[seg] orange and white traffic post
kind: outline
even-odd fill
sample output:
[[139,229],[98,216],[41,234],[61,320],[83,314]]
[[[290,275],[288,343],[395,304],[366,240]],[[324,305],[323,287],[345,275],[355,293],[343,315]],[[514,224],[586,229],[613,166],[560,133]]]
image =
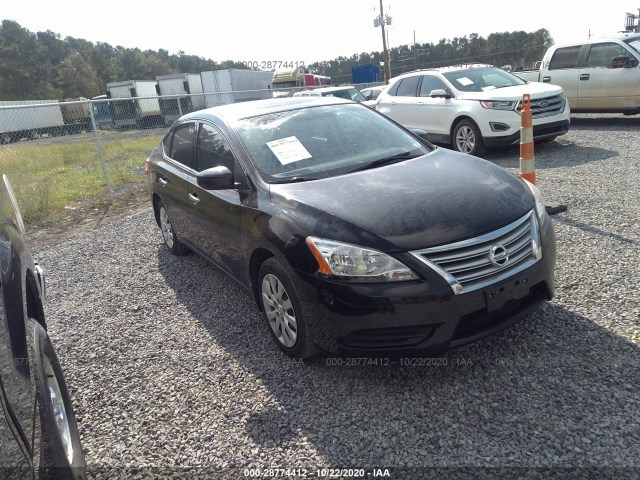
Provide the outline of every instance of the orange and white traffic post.
[[520,171],[519,176],[534,184],[536,183],[533,132],[530,94],[523,94],[521,113],[520,151]]

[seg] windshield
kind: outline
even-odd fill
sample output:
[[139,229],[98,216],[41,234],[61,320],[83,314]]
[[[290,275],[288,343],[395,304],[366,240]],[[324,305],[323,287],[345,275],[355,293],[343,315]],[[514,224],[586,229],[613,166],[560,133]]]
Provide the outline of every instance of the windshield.
[[640,37],[637,37],[630,39],[624,41],[637,53],[640,54]]
[[370,163],[394,157],[395,161],[401,161],[428,153],[431,149],[385,117],[366,107],[354,104],[317,106],[275,113],[241,120],[236,126],[235,130],[261,176],[269,183],[310,180],[340,175],[364,167]]
[[276,83],[274,82],[272,85],[273,89],[294,88],[298,86],[298,83],[295,81],[290,81],[286,82],[282,82]]
[[512,86],[523,85],[527,82],[501,69],[492,67],[490,68],[473,68],[443,73],[444,76],[457,90],[465,92],[476,92]]
[[336,90],[323,93],[323,96],[332,96],[354,101],[359,102],[365,101],[366,99],[359,90],[354,87],[354,88],[345,89],[341,90]]

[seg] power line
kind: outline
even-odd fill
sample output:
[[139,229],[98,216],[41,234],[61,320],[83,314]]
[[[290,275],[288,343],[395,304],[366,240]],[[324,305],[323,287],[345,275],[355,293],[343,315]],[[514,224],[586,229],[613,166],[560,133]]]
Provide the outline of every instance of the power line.
[[[418,47],[418,60],[416,63],[414,58],[403,57],[399,54],[399,58],[393,60],[394,66],[389,70],[397,72],[404,73],[404,66],[410,63],[414,65],[411,70],[444,66],[445,64],[450,65],[472,63],[473,60],[490,57],[505,55],[522,52],[533,49],[540,48],[544,48],[544,43],[534,44],[518,49],[507,50],[473,55],[443,60],[421,63],[419,57],[431,56],[436,45],[432,44],[427,44],[432,52],[420,52],[420,47]],[[342,75],[332,75],[332,79],[337,80],[351,78],[351,74],[346,74]],[[404,45],[394,48],[398,49],[404,47],[408,47],[408,45]],[[347,68],[347,66],[341,67],[338,68]],[[393,49],[390,53],[393,54]],[[445,44],[445,46],[452,44]]]

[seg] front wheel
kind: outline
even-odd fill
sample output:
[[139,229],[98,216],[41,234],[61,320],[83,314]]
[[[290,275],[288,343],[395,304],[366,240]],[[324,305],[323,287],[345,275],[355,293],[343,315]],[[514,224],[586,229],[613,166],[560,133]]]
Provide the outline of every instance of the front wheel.
[[33,378],[36,390],[41,434],[39,477],[46,479],[83,479],[86,475],[86,463],[81,444],[80,437],[70,397],[58,358],[47,334],[43,327],[33,319],[29,319],[27,326]]
[[315,352],[307,326],[302,308],[298,298],[298,292],[290,270],[274,257],[266,260],[261,266],[258,281],[260,292],[261,307],[269,326],[272,336],[280,348],[288,355],[295,358],[307,358],[312,356]]
[[460,152],[478,156],[483,155],[486,151],[483,139],[479,129],[473,121],[466,119],[456,124],[452,136],[454,149]]

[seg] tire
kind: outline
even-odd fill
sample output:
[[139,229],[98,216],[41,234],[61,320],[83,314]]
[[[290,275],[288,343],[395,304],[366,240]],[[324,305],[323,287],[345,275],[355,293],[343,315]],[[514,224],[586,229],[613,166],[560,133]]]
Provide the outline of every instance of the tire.
[[303,310],[299,301],[299,294],[294,282],[292,270],[272,256],[261,265],[258,278],[258,285],[260,300],[260,306],[269,327],[270,333],[277,344],[284,353],[293,358],[309,358],[316,353],[311,337],[308,330]]
[[188,253],[189,251],[188,247],[181,242],[171,223],[168,213],[162,201],[158,201],[158,222],[165,244],[172,254],[177,255],[183,255]]
[[483,139],[479,129],[475,123],[469,119],[465,119],[456,124],[453,131],[452,138],[452,147],[457,151],[477,156],[483,155],[486,151]]
[[37,399],[41,437],[38,471],[38,477],[42,479],[86,479],[86,463],[80,440],[80,437],[70,397],[58,358],[45,330],[36,320],[28,319],[27,332],[32,379],[35,385]]

